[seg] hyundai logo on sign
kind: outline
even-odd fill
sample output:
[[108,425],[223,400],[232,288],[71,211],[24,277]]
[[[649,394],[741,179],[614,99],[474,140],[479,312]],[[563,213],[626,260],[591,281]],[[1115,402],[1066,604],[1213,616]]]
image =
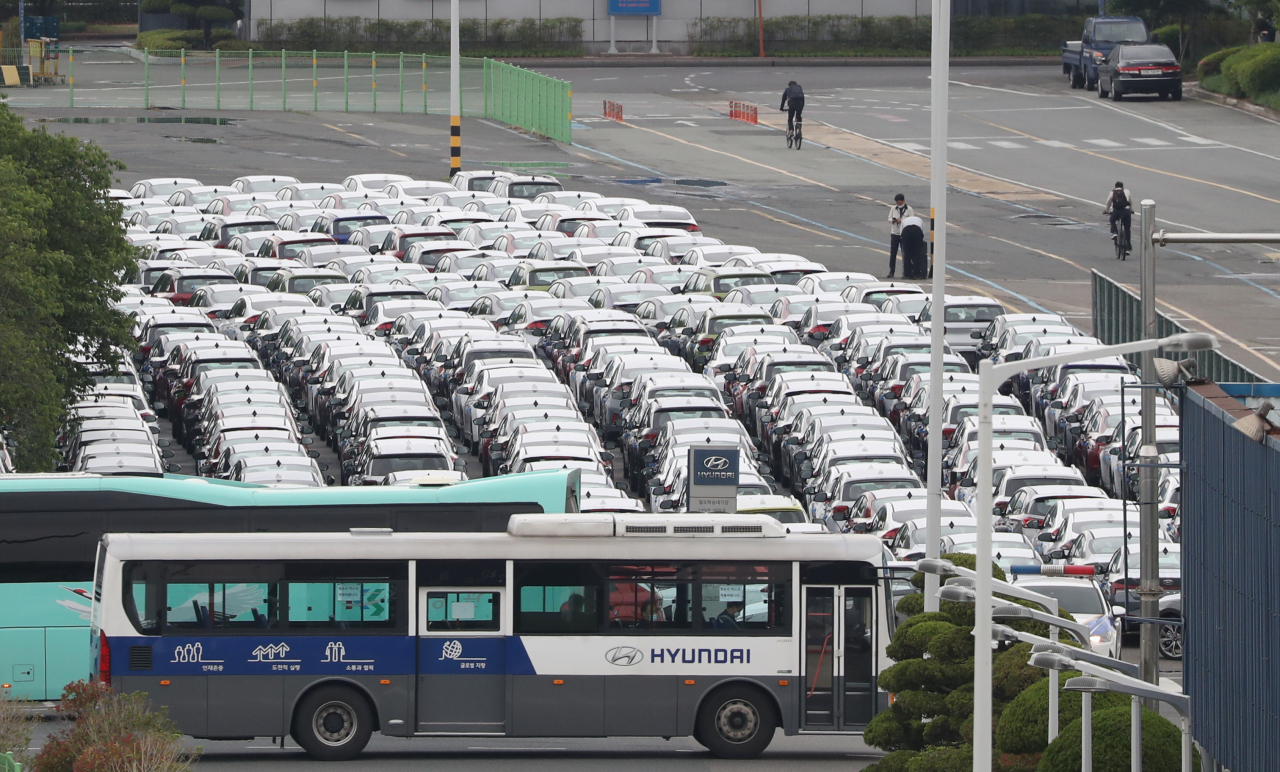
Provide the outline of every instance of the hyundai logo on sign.
[[644,661],[644,655],[642,651],[634,647],[626,646],[619,646],[608,650],[605,654],[605,658],[610,664],[624,667],[639,664]]
[[739,450],[735,448],[695,448],[690,449],[692,456],[691,468],[694,486],[720,486],[737,488],[739,473]]
[[713,471],[723,471],[728,469],[729,465],[729,460],[723,456],[710,456],[704,459],[703,464],[704,468]]

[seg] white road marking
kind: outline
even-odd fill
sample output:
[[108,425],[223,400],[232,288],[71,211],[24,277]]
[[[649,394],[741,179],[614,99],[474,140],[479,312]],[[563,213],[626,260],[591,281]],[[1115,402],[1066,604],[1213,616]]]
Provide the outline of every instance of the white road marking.
[[687,120],[678,120],[674,123],[686,125],[692,127],[698,127],[698,124],[692,122]]
[[929,152],[930,148],[929,146],[916,143],[906,143],[893,143],[896,148],[916,152]]
[[1123,144],[1109,139],[1089,139],[1087,140],[1082,140],[1086,143],[1095,145],[1101,147],[1112,148],[1123,147]]
[[1051,140],[1041,140],[1037,143],[1045,146],[1057,148],[1070,149],[1074,148],[1074,145],[1063,141]]
[[963,150],[975,150],[980,149],[979,147],[974,145],[963,142],[953,141],[947,143],[948,147],[952,149]]
[[1172,143],[1163,140],[1152,138],[1134,138],[1134,141],[1145,145],[1154,146],[1168,146]]
[[1178,137],[1179,140],[1201,145],[1220,144],[1217,141],[1209,139],[1188,135]]
[[1025,149],[1026,146],[1013,141],[999,140],[991,141],[988,144],[1005,149]]

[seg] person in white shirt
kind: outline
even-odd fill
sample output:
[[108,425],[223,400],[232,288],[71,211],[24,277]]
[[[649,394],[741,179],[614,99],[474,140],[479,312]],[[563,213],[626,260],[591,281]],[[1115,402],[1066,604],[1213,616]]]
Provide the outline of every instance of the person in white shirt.
[[[898,193],[894,199],[894,205],[890,208],[888,219],[890,226],[891,239],[890,248],[890,268],[887,278],[894,278],[896,273],[897,255],[901,245],[901,232],[902,222],[905,218],[915,216],[914,210],[906,204],[904,194]],[[905,272],[905,254],[904,256],[904,276]]]
[[1110,228],[1113,240],[1123,238],[1123,252],[1118,253],[1118,259],[1124,260],[1131,251],[1132,196],[1124,186],[1123,182],[1117,181],[1107,201],[1103,214],[1110,214]]

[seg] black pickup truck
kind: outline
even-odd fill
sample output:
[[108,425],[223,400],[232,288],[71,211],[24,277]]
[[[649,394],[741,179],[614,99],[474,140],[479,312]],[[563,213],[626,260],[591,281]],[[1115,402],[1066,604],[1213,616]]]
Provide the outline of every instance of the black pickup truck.
[[1062,63],[1063,73],[1068,75],[1072,89],[1085,88],[1093,91],[1098,81],[1098,65],[1109,55],[1116,45],[1124,43],[1132,44],[1149,42],[1149,34],[1143,20],[1137,17],[1096,17],[1087,19],[1081,40],[1064,42],[1062,48]]

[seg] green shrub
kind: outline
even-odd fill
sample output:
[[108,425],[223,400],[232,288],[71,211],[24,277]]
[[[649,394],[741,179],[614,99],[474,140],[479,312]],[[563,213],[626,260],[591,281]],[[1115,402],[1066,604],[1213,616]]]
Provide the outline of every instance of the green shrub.
[[1221,72],[1227,79],[1227,85],[1228,93],[1233,96],[1245,96],[1241,80],[1244,68],[1255,58],[1269,50],[1268,46],[1254,45],[1243,49],[1223,60],[1221,66]]
[[69,684],[57,708],[59,715],[75,719],[71,726],[48,736],[35,760],[34,768],[40,772],[114,772],[118,770],[146,770],[150,772],[186,772],[192,763],[183,750],[181,735],[163,711],[153,713],[149,708],[147,695],[143,693],[115,693],[99,684],[82,681]]
[[85,32],[88,27],[88,22],[84,21],[63,21],[60,25],[60,33],[78,33]]
[[924,606],[924,598],[922,594],[918,593],[913,593],[902,597],[898,602],[896,609],[897,613],[910,617],[916,616],[923,612]]
[[[995,734],[995,748],[1002,753],[1017,754],[1040,753],[1044,751],[1047,744],[1050,680],[1046,677],[1025,689],[1011,701],[1000,715]],[[1062,687],[1068,678],[1076,676],[1076,672],[1059,673],[1059,727],[1064,726],[1074,720],[1078,723],[1081,713],[1081,693],[1064,691]],[[1095,694],[1093,701],[1096,727],[1098,711],[1129,705],[1129,699],[1121,694]]]
[[1257,99],[1266,94],[1280,92],[1280,45],[1257,46],[1265,50],[1239,69],[1239,82],[1245,94],[1251,99]]
[[901,750],[892,752],[875,764],[867,768],[862,772],[907,772],[908,768],[907,763],[918,754],[918,752],[909,750]]
[[887,654],[894,660],[898,662],[922,657],[932,639],[936,636],[953,629],[954,625],[949,622],[937,621],[927,621],[916,625],[899,630],[887,648]]
[[968,745],[956,747],[939,746],[927,748],[908,762],[906,768],[908,772],[970,772],[974,766],[972,748]]
[[893,706],[875,715],[864,731],[864,740],[868,745],[888,751],[901,751],[905,750],[916,751],[924,747],[923,732],[924,723],[917,718],[913,718]]
[[[366,52],[448,54],[450,32],[447,18],[406,21],[352,17],[311,17],[295,20],[259,20],[257,28],[257,41],[266,49],[273,49]],[[582,55],[583,23],[580,17],[536,19],[463,19],[459,31],[464,55],[475,56],[490,54],[495,56]]]
[[9,689],[2,689],[0,693],[0,756],[11,752],[15,761],[24,765],[30,761],[29,749],[35,724],[34,716],[27,711],[26,707],[22,702],[10,698]]
[[967,629],[963,627],[955,627],[933,637],[926,648],[930,657],[941,662],[954,664],[964,662],[973,658],[974,654],[974,640],[971,629]]
[[1181,28],[1176,24],[1169,24],[1151,31],[1150,36],[1151,42],[1165,45],[1176,51],[1180,41]]
[[[1125,705],[1094,712],[1092,724],[1094,772],[1127,772],[1130,768],[1130,738],[1131,716],[1128,698],[1122,698]],[[1142,772],[1166,772],[1180,768],[1181,750],[1181,733],[1169,720],[1143,707],[1141,712],[1142,738]],[[1065,726],[1057,738],[1046,749],[1036,772],[1078,772],[1082,765],[1081,757],[1082,723],[1078,716],[1073,722]],[[1198,751],[1193,757],[1193,770],[1200,770],[1200,761]]]
[[1214,75],[1218,75],[1221,71],[1222,62],[1227,58],[1244,49],[1246,46],[1238,46],[1221,50],[1203,57],[1199,62],[1197,66],[1197,76],[1202,81],[1207,77]]
[[1019,643],[995,656],[993,663],[993,691],[996,698],[1004,701],[1013,700],[1030,686],[1047,677],[1047,671],[1028,665],[1032,646],[1028,643]]
[[1199,83],[1200,87],[1208,91],[1221,94],[1227,94],[1229,86],[1226,76],[1219,73],[1204,77]]

